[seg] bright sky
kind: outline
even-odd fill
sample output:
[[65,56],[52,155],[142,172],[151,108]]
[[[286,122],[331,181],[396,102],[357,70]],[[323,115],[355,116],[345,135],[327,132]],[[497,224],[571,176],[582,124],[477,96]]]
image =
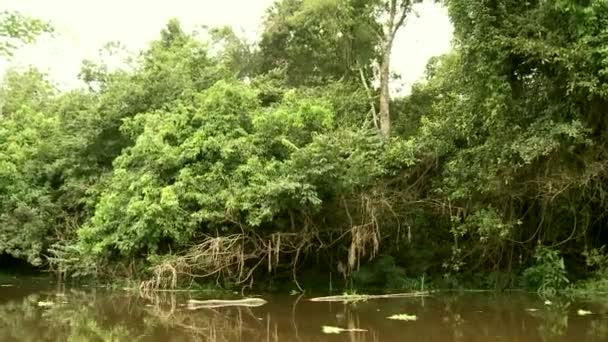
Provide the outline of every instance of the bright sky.
[[[76,78],[83,58],[96,59],[100,46],[109,41],[119,41],[135,51],[145,48],[148,42],[158,37],[160,31],[171,17],[178,18],[186,30],[193,30],[199,25],[231,25],[239,32],[244,32],[250,40],[254,40],[259,31],[262,16],[273,0],[111,0],[0,0],[0,9],[17,10],[25,14],[51,21],[58,32],[57,37],[44,39],[31,46],[20,49],[10,61],[0,60],[0,74],[10,65],[24,66],[33,65],[45,72],[63,89],[69,89],[80,85]],[[401,86],[396,86],[394,90],[401,93],[408,92],[410,85],[421,77],[429,57],[449,51],[452,28],[445,9],[428,0],[415,8],[419,16],[410,15],[407,24],[399,31],[392,57],[392,69],[402,75]]]

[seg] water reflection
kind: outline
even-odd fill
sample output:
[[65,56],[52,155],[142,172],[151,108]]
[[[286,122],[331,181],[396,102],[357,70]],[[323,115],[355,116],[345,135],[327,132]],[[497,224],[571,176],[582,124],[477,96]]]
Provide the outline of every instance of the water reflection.
[[532,316],[539,318],[540,322],[538,329],[540,335],[543,341],[553,341],[565,335],[568,328],[568,314],[571,303],[566,301],[560,300],[554,302],[546,300],[540,310],[536,311],[531,311]]
[[[555,300],[548,305],[540,298],[523,294],[496,295],[484,294],[437,295],[427,298],[375,300],[348,304],[336,303],[313,303],[302,297],[277,296],[267,297],[269,303],[261,307],[228,307],[212,309],[188,310],[184,304],[193,294],[162,292],[144,296],[90,289],[51,289],[41,290],[13,287],[0,289],[0,341],[259,341],[349,341],[353,342],[400,341],[573,341],[608,341],[608,305],[595,301],[577,301]],[[364,329],[364,332],[345,332],[338,334],[323,334],[321,327],[325,325],[349,329]],[[418,316],[418,321],[388,321],[387,316],[404,313]],[[576,315],[581,307],[594,313],[587,316]]]

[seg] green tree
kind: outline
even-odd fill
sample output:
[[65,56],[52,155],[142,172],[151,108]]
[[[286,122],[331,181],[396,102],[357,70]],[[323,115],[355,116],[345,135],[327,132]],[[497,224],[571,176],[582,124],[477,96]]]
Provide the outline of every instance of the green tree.
[[23,107],[28,107],[34,110],[41,110],[56,93],[56,91],[52,85],[46,78],[46,76],[36,69],[31,68],[22,72],[12,69],[10,69],[5,72],[3,81],[0,90],[0,117],[7,117],[16,112]]
[[12,56],[13,52],[23,43],[32,43],[40,34],[45,33],[52,32],[52,27],[49,23],[42,20],[29,17],[14,11],[0,11],[0,56],[8,57]]
[[391,53],[393,48],[394,41],[399,29],[404,25],[407,15],[411,12],[413,4],[420,1],[412,0],[382,0],[380,1],[374,1],[374,14],[380,24],[379,28],[376,32],[380,39],[378,48],[380,57],[379,60],[379,69],[378,76],[380,84],[380,102],[378,116],[378,120],[380,131],[383,137],[388,138],[391,133],[390,98],[390,88],[389,90]]
[[452,265],[461,270],[464,264],[473,262],[477,265],[487,262],[495,268],[513,268],[516,263],[513,256],[507,257],[499,251],[509,250],[522,257],[522,261],[531,260],[531,246],[511,242],[518,241],[533,245],[539,240],[549,245],[556,244],[567,250],[588,236],[589,232],[601,230],[599,221],[594,224],[586,220],[604,209],[604,201],[592,194],[604,188],[600,180],[603,174],[598,167],[606,162],[603,156],[605,127],[599,113],[606,100],[603,54],[604,44],[600,42],[605,33],[608,8],[603,1],[578,2],[550,1],[530,2],[449,0],[447,4],[455,29],[455,53],[435,61],[429,68],[429,80],[417,87],[410,102],[423,95],[419,128],[413,138],[421,149],[441,161],[435,171],[440,177],[430,180],[431,189],[426,195],[451,207],[449,229],[454,237],[454,256]]
[[291,86],[312,85],[319,85],[329,81],[359,82],[359,67],[368,70],[375,55],[376,37],[367,26],[375,24],[369,17],[371,9],[366,1],[336,0],[282,0],[275,3],[268,12],[263,24],[264,30],[259,44],[260,54],[260,69],[262,73],[278,68],[284,69],[287,84]]
[[[357,82],[367,91],[374,123],[386,139],[390,136],[391,126],[389,81],[390,83],[390,57],[396,35],[417,1],[405,0],[371,0],[286,0],[277,2],[269,12],[264,25],[265,29],[260,44],[262,71],[268,71],[274,68],[283,68],[289,85],[310,85],[321,84],[334,80]],[[380,81],[379,100],[379,109],[376,113],[376,97],[369,84],[372,75]],[[377,74],[370,73],[374,60],[379,66]]]

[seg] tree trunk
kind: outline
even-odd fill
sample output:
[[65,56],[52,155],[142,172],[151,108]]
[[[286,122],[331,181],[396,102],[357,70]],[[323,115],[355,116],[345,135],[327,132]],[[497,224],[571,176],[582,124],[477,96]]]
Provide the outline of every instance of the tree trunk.
[[389,43],[385,46],[384,55],[382,58],[380,68],[380,105],[379,110],[380,132],[384,139],[390,138],[391,125],[390,114],[390,94],[389,90],[390,72],[390,55],[391,49],[390,38]]
[[360,78],[362,84],[366,92],[366,94],[370,103],[370,105],[374,127],[379,130],[379,125],[376,108],[375,101],[375,99],[367,83],[366,77],[365,76],[364,71],[360,64],[357,61],[357,66],[359,70]]
[[388,17],[387,21],[383,24],[381,32],[378,32],[382,45],[382,58],[380,62],[380,68],[379,72],[380,80],[380,103],[379,112],[380,132],[384,139],[390,138],[391,129],[390,106],[390,93],[389,89],[390,73],[390,58],[392,47],[397,31],[404,23],[407,15],[411,8],[413,2],[421,2],[421,0],[391,0],[386,2],[382,2],[384,11],[387,11]]

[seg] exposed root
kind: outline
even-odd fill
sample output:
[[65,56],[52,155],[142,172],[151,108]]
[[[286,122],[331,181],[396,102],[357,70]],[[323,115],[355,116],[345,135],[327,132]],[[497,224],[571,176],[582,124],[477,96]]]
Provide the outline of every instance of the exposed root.
[[254,271],[266,261],[267,272],[273,272],[280,264],[281,259],[280,255],[292,255],[290,264],[295,278],[296,269],[299,256],[313,246],[313,238],[311,234],[303,233],[275,233],[265,238],[256,235],[248,236],[241,234],[236,234],[224,237],[207,237],[200,244],[193,246],[181,255],[166,258],[160,263],[151,268],[154,277],[140,284],[140,292],[144,293],[160,289],[176,288],[180,280],[187,279],[215,277],[217,279],[227,279],[236,284],[242,284],[251,280]]
[[331,231],[324,235],[315,225],[313,219],[303,212],[299,213],[302,225],[297,228],[294,214],[290,212],[291,232],[276,232],[263,236],[259,235],[253,230],[234,222],[240,228],[241,233],[224,236],[208,236],[203,238],[200,243],[191,247],[179,255],[168,256],[151,268],[153,275],[149,280],[141,283],[140,289],[143,293],[159,289],[173,289],[185,281],[191,281],[197,278],[211,278],[227,280],[234,284],[252,286],[254,271],[264,267],[268,273],[289,269],[294,282],[300,291],[304,292],[297,280],[297,270],[302,258],[312,253],[328,249],[338,244],[349,244],[345,262],[338,262],[339,272],[345,277],[359,269],[362,260],[372,260],[378,255],[382,237],[380,229],[381,216],[386,213],[392,213],[398,224],[399,219],[381,194],[361,194],[355,202],[351,202],[351,209],[345,198],[341,199],[348,220],[342,229]]
[[368,256],[370,260],[376,256],[379,249],[381,237],[378,220],[376,214],[376,207],[369,196],[361,196],[360,212],[361,224],[352,227],[350,231],[351,235],[351,241],[348,253],[348,267],[347,272],[350,273],[359,268],[361,259]]
[[224,237],[209,237],[203,240],[203,242],[188,249],[181,255],[168,258],[159,264],[152,267],[153,276],[152,279],[142,282],[140,290],[144,292],[156,289],[169,288],[176,288],[181,275],[191,279],[214,276],[227,278],[238,281],[242,281],[246,274],[246,262],[251,259],[259,257],[256,253],[245,254],[245,239],[243,235],[236,234]]

